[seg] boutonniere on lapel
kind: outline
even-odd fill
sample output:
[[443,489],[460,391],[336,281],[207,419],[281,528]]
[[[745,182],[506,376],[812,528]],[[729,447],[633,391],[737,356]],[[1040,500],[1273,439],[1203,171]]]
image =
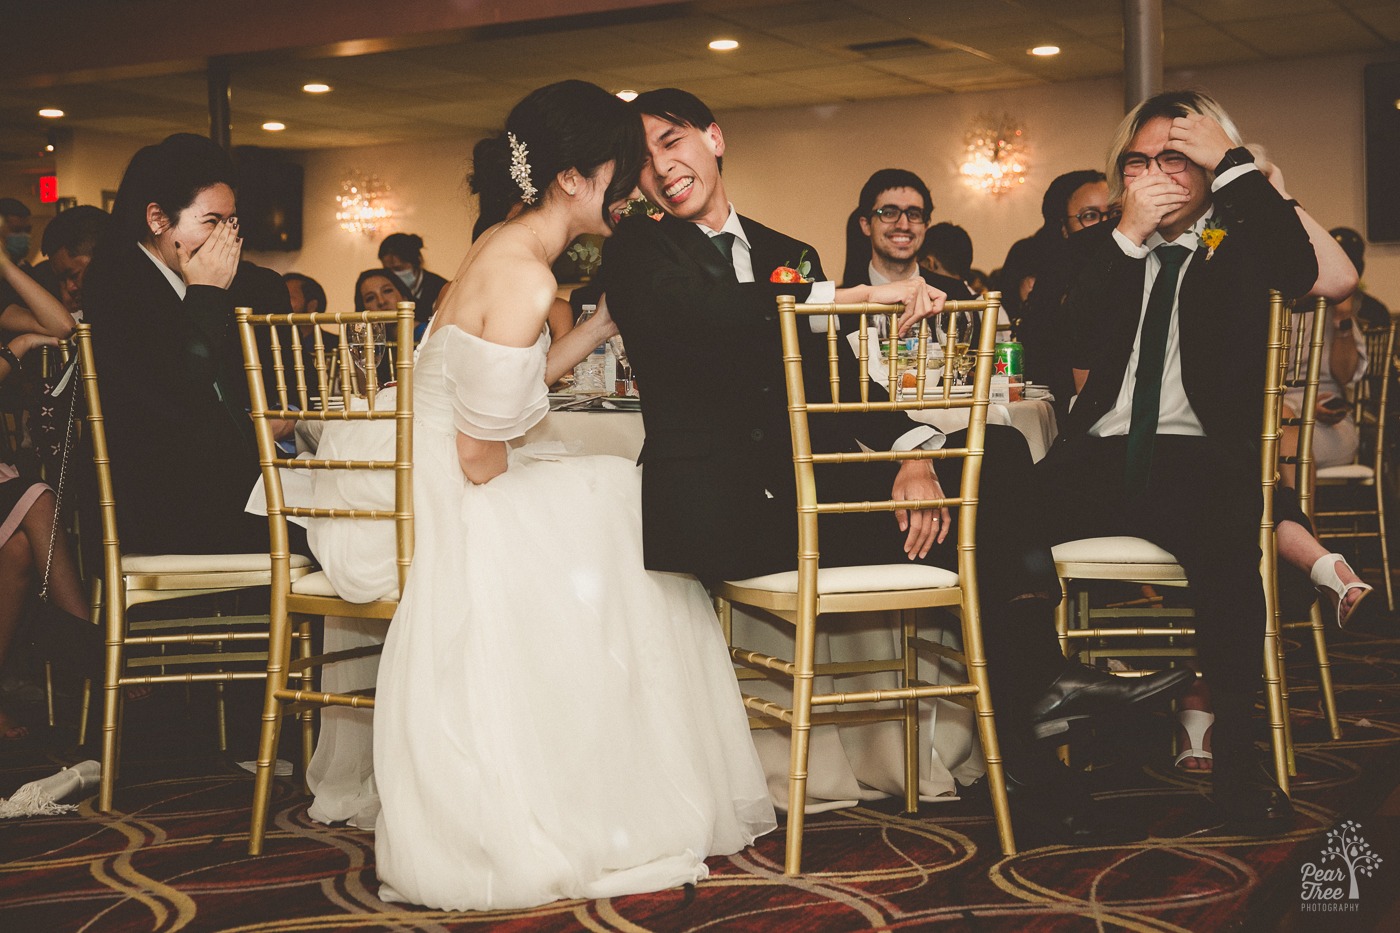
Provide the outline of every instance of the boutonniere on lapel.
[[1206,261],[1210,260],[1227,235],[1227,231],[1213,216],[1207,222],[1199,237],[1202,244],[1207,247]]
[[781,266],[773,270],[770,276],[770,282],[783,284],[800,283],[809,283],[813,281],[809,276],[811,269],[811,263],[804,258],[808,251],[804,250],[795,264]]

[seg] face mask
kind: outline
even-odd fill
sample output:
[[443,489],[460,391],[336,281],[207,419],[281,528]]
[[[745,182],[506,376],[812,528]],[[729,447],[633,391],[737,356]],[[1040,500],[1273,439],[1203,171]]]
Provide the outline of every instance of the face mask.
[[415,287],[417,277],[412,268],[404,270],[395,270],[395,275],[404,282],[405,286],[411,290]]
[[27,233],[12,233],[7,235],[5,239],[4,248],[14,261],[18,262],[28,256],[31,248],[31,235]]

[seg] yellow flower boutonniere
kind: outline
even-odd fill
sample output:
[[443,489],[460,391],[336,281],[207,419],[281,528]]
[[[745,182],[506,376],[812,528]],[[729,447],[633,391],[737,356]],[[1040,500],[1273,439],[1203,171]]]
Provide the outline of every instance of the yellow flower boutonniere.
[[1200,235],[1200,240],[1208,249],[1206,260],[1210,260],[1227,235],[1227,231],[1212,218],[1206,224]]

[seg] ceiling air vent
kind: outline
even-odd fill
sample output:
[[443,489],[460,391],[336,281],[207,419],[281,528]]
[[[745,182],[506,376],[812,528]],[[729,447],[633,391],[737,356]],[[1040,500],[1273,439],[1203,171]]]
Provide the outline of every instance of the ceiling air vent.
[[873,59],[892,58],[915,54],[922,54],[936,50],[934,46],[914,37],[901,38],[849,44],[846,49]]

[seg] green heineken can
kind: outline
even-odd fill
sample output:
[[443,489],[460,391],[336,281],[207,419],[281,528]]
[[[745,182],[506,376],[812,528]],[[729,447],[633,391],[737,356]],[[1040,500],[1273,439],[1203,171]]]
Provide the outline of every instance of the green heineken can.
[[1008,376],[1011,382],[1024,382],[1023,349],[1021,342],[1004,342],[995,344],[994,355],[994,375],[1003,375]]

